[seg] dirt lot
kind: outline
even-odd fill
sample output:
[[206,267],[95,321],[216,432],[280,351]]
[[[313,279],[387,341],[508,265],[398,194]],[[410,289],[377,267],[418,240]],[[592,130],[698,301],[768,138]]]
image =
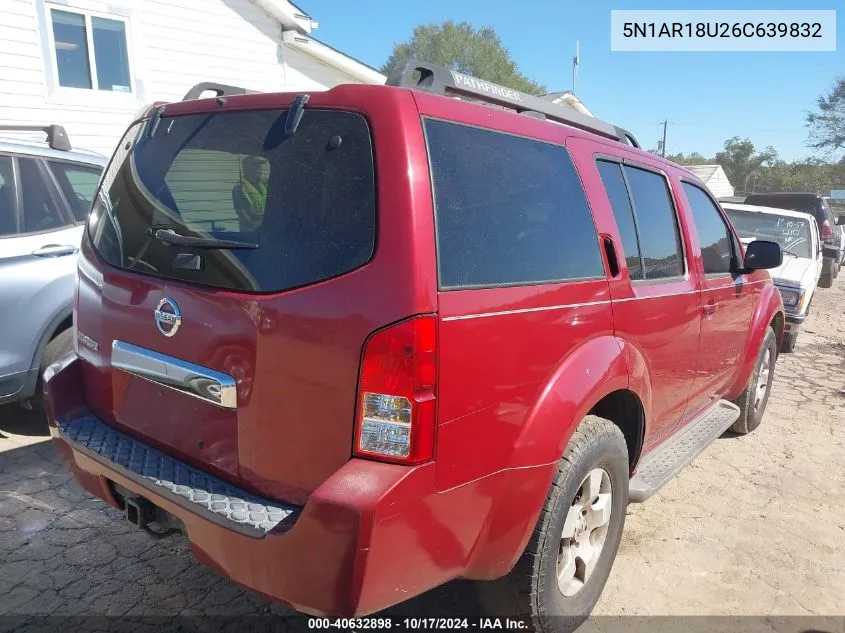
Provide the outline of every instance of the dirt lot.
[[[780,356],[768,411],[761,428],[748,437],[723,437],[647,503],[630,507],[625,533],[615,567],[595,614],[600,615],[845,615],[845,332],[841,327],[845,282],[819,292],[794,354]],[[119,513],[81,491],[65,474],[38,418],[15,407],[0,408],[0,615],[33,616],[48,614],[144,616],[284,614],[289,612],[229,583],[196,563],[179,537],[155,541],[121,521]],[[399,613],[424,615],[465,612],[473,598],[465,583],[456,582],[402,605]],[[815,627],[845,632],[845,621],[838,619],[833,626]],[[803,619],[788,630],[813,629]],[[291,628],[303,627],[300,621],[286,623]],[[211,621],[205,621],[202,629],[214,628]]]

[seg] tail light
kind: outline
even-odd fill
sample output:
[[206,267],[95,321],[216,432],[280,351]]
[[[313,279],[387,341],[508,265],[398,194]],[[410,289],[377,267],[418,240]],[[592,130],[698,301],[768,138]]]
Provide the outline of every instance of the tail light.
[[834,239],[832,227],[829,220],[825,220],[822,225],[821,230],[821,234],[823,242],[830,242]]
[[365,344],[361,370],[356,421],[354,454],[358,456],[406,464],[416,464],[433,459],[436,426],[435,403],[437,364],[436,335],[436,319],[432,316],[420,316],[396,324],[373,334]]

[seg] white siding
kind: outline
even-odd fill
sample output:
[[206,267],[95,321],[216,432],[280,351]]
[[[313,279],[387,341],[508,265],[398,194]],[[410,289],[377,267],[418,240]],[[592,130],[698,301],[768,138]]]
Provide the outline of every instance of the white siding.
[[312,56],[288,46],[284,46],[284,55],[286,64],[287,90],[291,91],[312,90],[320,90],[327,89],[339,84],[348,83],[359,83],[357,80],[337,69],[326,64]]
[[94,91],[71,91],[51,90],[53,59],[45,59],[48,49],[43,43],[42,24],[49,28],[49,21],[38,19],[45,0],[1,0],[0,7],[0,121],[7,123],[57,123],[66,126],[73,146],[109,154],[134,114],[144,105],[157,100],[179,100],[191,86],[202,81],[215,81],[263,91],[319,90],[356,80],[310,56],[282,45],[281,24],[248,0],[114,0],[108,3],[95,0],[61,0],[71,11],[75,8],[117,13],[129,18],[130,53],[137,93],[131,95]]

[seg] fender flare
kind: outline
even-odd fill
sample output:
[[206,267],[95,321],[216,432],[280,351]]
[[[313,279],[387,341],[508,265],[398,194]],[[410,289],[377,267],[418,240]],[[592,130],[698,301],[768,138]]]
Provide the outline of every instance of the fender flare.
[[587,341],[568,355],[553,372],[527,416],[513,449],[509,468],[512,473],[531,469],[536,473],[531,486],[524,485],[525,479],[517,477],[505,478],[475,545],[467,570],[467,577],[489,579],[500,577],[511,570],[522,553],[535,526],[553,478],[556,465],[579,423],[602,398],[615,391],[629,389],[629,371],[620,341],[610,334]]
[[751,320],[751,334],[748,338],[736,376],[735,381],[726,395],[729,399],[734,399],[742,393],[756,366],[757,360],[767,329],[774,319],[779,318],[779,327],[775,328],[778,350],[783,340],[785,315],[781,298],[779,292],[773,284],[766,284],[756,305],[755,312]]
[[596,337],[582,344],[564,358],[552,374],[526,417],[511,454],[510,467],[515,468],[554,463],[562,456],[568,443],[578,424],[603,397],[612,392],[629,387],[629,369],[622,352],[622,347],[617,338],[611,335]]
[[66,320],[72,317],[73,313],[72,304],[68,304],[60,309],[49,321],[40,336],[30,366],[30,375],[20,395],[24,398],[32,397],[35,391],[40,371],[40,366],[46,346],[49,342],[58,332],[59,326]]

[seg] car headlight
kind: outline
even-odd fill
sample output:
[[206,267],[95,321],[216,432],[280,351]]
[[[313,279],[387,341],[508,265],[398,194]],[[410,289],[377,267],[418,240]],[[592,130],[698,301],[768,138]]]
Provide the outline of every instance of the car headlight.
[[790,308],[794,308],[798,306],[800,300],[801,294],[799,291],[795,290],[785,289],[779,288],[783,303],[785,307]]

